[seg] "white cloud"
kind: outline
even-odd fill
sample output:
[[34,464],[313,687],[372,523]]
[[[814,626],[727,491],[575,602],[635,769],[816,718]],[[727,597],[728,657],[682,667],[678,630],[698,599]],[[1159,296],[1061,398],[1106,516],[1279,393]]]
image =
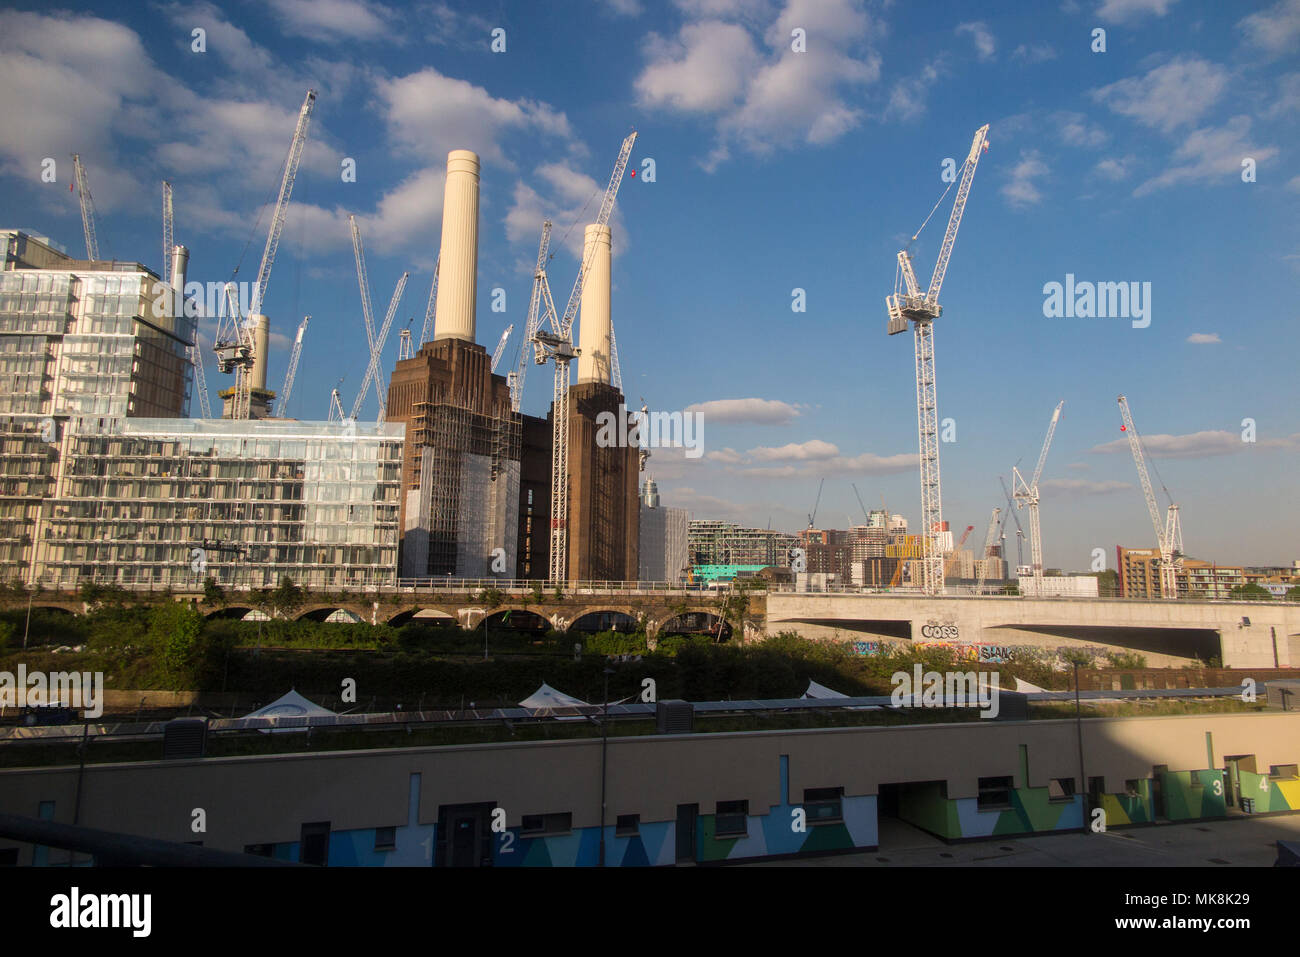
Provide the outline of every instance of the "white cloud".
[[1248,41],[1274,55],[1294,53],[1300,42],[1300,0],[1281,0],[1274,6],[1246,17],[1238,23],[1238,28],[1245,33]]
[[601,5],[607,10],[617,15],[634,17],[639,15],[644,11],[639,0],[601,0]]
[[714,112],[736,104],[760,58],[748,31],[742,26],[714,21],[706,21],[683,26],[676,41],[665,41],[656,34],[650,34],[646,47],[651,62],[634,82],[639,101],[643,106],[665,108],[683,112]]
[[508,165],[500,140],[509,133],[541,134],[563,140],[571,139],[573,135],[566,115],[543,103],[527,99],[510,100],[493,97],[482,87],[447,76],[430,67],[402,77],[378,79],[376,88],[392,138],[404,152],[427,159],[444,160],[452,149],[471,149],[486,161]]
[[1108,106],[1115,112],[1132,118],[1145,125],[1169,132],[1181,125],[1193,123],[1219,100],[1225,91],[1229,79],[1227,71],[1218,65],[1194,57],[1177,59],[1151,70],[1142,77],[1130,77],[1092,91],[1093,100]]
[[364,0],[269,0],[269,5],[278,17],[286,34],[320,41],[353,40],[371,40],[384,37],[400,41],[404,34],[398,27],[394,11],[384,6]]
[[[585,225],[595,217],[605,184],[565,163],[548,163],[537,168],[530,183],[521,180],[516,183],[505,221],[507,238],[512,242],[525,244],[531,253],[536,250],[543,221],[549,218],[556,226],[551,235],[551,250],[563,248],[573,257],[575,266],[584,254]],[[619,256],[628,249],[628,236],[620,209],[616,204],[610,223],[612,256]],[[547,277],[552,284],[552,296],[564,295],[554,273]],[[524,265],[529,274],[535,266],[535,258],[529,258]]]
[[1293,117],[1300,114],[1300,72],[1281,75],[1278,80],[1278,96],[1264,111],[1264,115],[1268,117]]
[[[1153,455],[1164,458],[1193,458],[1233,454],[1246,446],[1238,433],[1225,431],[1203,431],[1184,435],[1159,434],[1142,436],[1142,441],[1147,451]],[[1121,438],[1092,448],[1090,452],[1106,454],[1128,454],[1130,450],[1128,438]]]
[[1055,59],[1058,55],[1056,50],[1048,44],[1019,44],[1012,54],[1012,58],[1030,63],[1038,63]]
[[1021,151],[1020,159],[1010,172],[1010,181],[1003,186],[1001,191],[1013,207],[1022,207],[1039,203],[1043,198],[1033,180],[1048,174],[1049,169],[1036,150]]
[[1178,0],[1104,0],[1096,14],[1103,20],[1114,23],[1137,19],[1145,15],[1164,16],[1168,10]]
[[729,447],[722,449],[709,452],[704,456],[706,460],[715,461],[727,465],[739,464],[744,461],[744,457],[736,450]]
[[[644,47],[647,63],[634,83],[642,106],[715,117],[717,138],[700,163],[709,172],[732,157],[736,146],[755,156],[803,144],[822,145],[834,141],[862,123],[864,112],[857,104],[860,88],[875,82],[880,76],[880,56],[871,49],[859,49],[870,37],[873,25],[860,0],[788,0],[764,32],[758,29],[759,18],[771,16],[766,5],[692,0],[682,4],[689,16],[710,17],[686,23],[672,40],[652,34]],[[807,52],[792,50],[793,30],[804,30]],[[721,16],[740,16],[744,24],[721,21]]]
[[1290,191],[1300,193],[1300,175],[1299,175],[1289,180],[1285,187]]
[[1111,157],[1100,161],[1095,165],[1094,170],[1097,174],[1113,181],[1122,180],[1130,176],[1137,157],[1131,155],[1120,158]]
[[927,107],[927,98],[929,90],[940,77],[943,67],[942,61],[936,60],[925,64],[917,75],[897,80],[891,90],[885,116],[905,121],[914,119],[924,114]]
[[688,405],[684,411],[701,414],[707,423],[787,424],[800,414],[795,406],[781,401],[757,398],[714,400]]
[[1109,134],[1099,126],[1089,123],[1085,115],[1073,112],[1063,112],[1056,114],[1055,118],[1060,127],[1062,140],[1068,145],[1093,148],[1105,144],[1109,138]]
[[815,439],[800,443],[793,443],[778,447],[757,447],[749,450],[747,454],[752,461],[760,462],[775,461],[791,461],[824,460],[838,457],[840,449],[834,444]]
[[1222,341],[1218,333],[1193,333],[1187,337],[1185,341],[1192,344],[1218,344]]
[[1225,126],[1193,130],[1173,154],[1174,163],[1157,176],[1142,183],[1134,192],[1135,196],[1145,195],[1156,190],[1183,183],[1202,182],[1239,183],[1243,159],[1252,158],[1258,163],[1271,159],[1279,153],[1277,147],[1260,145],[1249,138],[1251,121],[1247,115],[1232,117]]
[[980,61],[989,61],[994,58],[996,45],[994,36],[986,24],[980,21],[959,24],[954,32],[958,35],[970,34],[975,46]]

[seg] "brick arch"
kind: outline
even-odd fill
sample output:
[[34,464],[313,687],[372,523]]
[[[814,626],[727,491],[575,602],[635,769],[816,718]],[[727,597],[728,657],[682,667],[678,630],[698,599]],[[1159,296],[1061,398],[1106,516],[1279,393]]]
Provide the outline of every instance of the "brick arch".
[[205,618],[210,619],[220,618],[234,620],[241,620],[250,612],[254,610],[252,606],[230,604],[201,611]]
[[[716,607],[690,606],[683,609],[672,608],[666,611],[662,617],[653,622],[654,627],[652,632],[648,621],[647,626],[647,633],[648,637],[658,638],[662,632],[664,625],[677,618],[692,614],[705,615],[712,619],[714,624],[722,617]],[[726,627],[734,639],[736,630],[735,626],[728,622]]]
[[[571,609],[568,616],[570,629],[577,622],[588,615],[607,613],[615,613],[624,615],[636,621],[640,619],[644,613],[628,605],[599,604],[578,609]],[[645,615],[647,622],[649,621],[649,615]]]
[[327,602],[313,602],[302,606],[295,610],[290,617],[295,621],[308,620],[318,620],[323,621],[325,617],[337,610],[345,610],[357,616],[362,622],[370,623],[372,619],[372,608],[368,605],[362,605],[351,603]]
[[[385,617],[384,622],[390,625],[399,626],[411,623],[426,622],[440,622],[449,620],[453,624],[460,625],[456,606],[451,606],[423,603],[399,608],[391,613],[381,612]],[[413,616],[420,611],[437,611],[447,618],[428,619],[418,619]]]

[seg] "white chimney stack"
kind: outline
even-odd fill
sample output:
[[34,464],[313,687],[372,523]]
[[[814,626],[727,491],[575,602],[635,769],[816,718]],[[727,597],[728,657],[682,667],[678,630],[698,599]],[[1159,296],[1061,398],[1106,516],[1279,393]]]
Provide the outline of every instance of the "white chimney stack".
[[579,340],[578,383],[597,382],[610,384],[612,379],[611,352],[611,232],[608,226],[590,224],[585,229],[583,263],[588,267],[582,292],[579,326]]
[[479,185],[479,156],[470,150],[454,150],[449,153],[444,197],[439,276],[434,339],[454,338],[471,342],[475,341],[476,282]]

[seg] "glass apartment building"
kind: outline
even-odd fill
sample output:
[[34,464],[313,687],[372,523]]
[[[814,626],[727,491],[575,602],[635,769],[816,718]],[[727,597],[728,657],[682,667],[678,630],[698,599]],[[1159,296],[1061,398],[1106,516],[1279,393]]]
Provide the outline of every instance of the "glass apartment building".
[[283,575],[311,588],[390,584],[396,577],[399,522],[399,492],[404,430],[403,424],[365,425],[282,420],[82,419],[72,420],[63,441],[61,481],[37,536],[36,575],[43,584],[93,580],[145,587],[193,587],[209,576],[226,585],[273,587]]

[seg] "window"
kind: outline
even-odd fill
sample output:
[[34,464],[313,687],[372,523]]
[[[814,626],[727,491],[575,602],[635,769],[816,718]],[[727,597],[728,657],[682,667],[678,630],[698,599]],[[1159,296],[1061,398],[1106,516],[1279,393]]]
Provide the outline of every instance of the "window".
[[716,808],[715,833],[718,838],[741,836],[747,836],[748,800],[718,802]]
[[1269,776],[1273,778],[1296,778],[1300,769],[1295,763],[1288,765],[1274,765],[1270,766]]
[[263,857],[272,857],[274,853],[274,844],[270,843],[263,843],[259,844],[252,844],[244,846],[244,853],[249,855]]
[[630,814],[626,815],[619,815],[616,820],[616,836],[621,837],[631,837],[639,835],[639,814]]
[[803,806],[806,813],[807,823],[811,825],[842,822],[842,805],[843,787],[827,788],[805,789]]
[[1059,802],[1072,801],[1075,791],[1075,781],[1072,777],[1067,779],[1050,779],[1048,787],[1050,801]]
[[523,815],[520,832],[521,836],[534,836],[564,834],[571,832],[572,828],[572,814],[569,812],[538,815]]
[[388,851],[395,850],[396,842],[396,827],[377,827],[375,832],[374,851]]
[[299,863],[323,866],[328,865],[328,858],[330,823],[325,822],[302,824],[300,839]]
[[1139,784],[1138,779],[1127,779],[1125,782],[1125,793],[1127,797],[1134,798],[1138,796],[1139,792]]
[[983,777],[978,779],[978,792],[977,809],[984,810],[1006,808],[1011,807],[1011,791],[1013,787],[1013,779],[1010,775],[997,777]]

